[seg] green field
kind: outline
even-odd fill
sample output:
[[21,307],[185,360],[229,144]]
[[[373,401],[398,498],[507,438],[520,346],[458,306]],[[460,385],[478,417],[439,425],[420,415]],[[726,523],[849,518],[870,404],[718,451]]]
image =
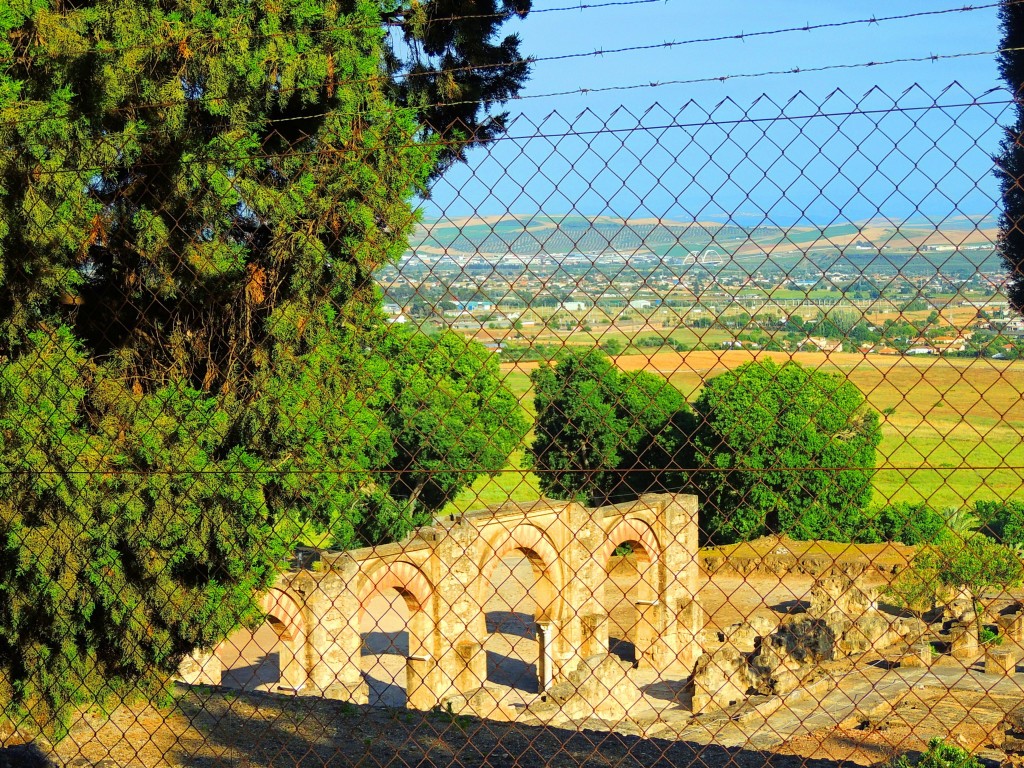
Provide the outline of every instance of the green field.
[[[924,501],[938,509],[961,506],[979,499],[1024,498],[1024,362],[931,358],[918,359],[848,354],[805,354],[792,355],[800,362],[847,377],[863,391],[871,406],[883,414],[883,441],[878,452],[878,471],[875,477],[875,501]],[[746,352],[692,352],[681,356],[673,353],[621,356],[618,364],[629,370],[643,368],[665,374],[692,400],[705,379],[750,359]],[[523,452],[518,452],[507,470],[494,477],[484,477],[460,495],[453,506],[460,511],[512,500],[520,501],[538,498],[536,477],[523,467]],[[521,369],[508,370],[506,381],[532,417],[532,396],[528,374]]]

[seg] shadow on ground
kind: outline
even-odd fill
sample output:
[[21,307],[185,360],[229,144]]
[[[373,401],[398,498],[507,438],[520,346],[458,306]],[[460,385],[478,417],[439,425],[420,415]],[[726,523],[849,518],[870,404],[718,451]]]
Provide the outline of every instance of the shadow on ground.
[[501,654],[488,650],[486,650],[486,670],[487,680],[491,683],[521,690],[528,693],[537,693],[538,687],[536,665],[515,657]]
[[378,631],[362,632],[362,648],[361,655],[366,656],[371,655],[392,654],[406,657],[409,652],[409,632],[404,630],[390,632]]
[[262,685],[269,685],[278,683],[280,679],[280,653],[275,652],[256,659],[252,664],[225,669],[222,676],[222,683],[225,687],[249,690],[253,690]]
[[53,764],[42,749],[34,744],[30,743],[10,746],[0,747],[0,768],[48,768]]
[[507,611],[488,611],[485,616],[487,633],[499,632],[510,636],[531,639],[536,638],[536,622],[534,617],[527,613]]
[[621,735],[598,730],[574,730],[491,721],[472,717],[347,705],[331,701],[260,694],[241,694],[233,701],[189,691],[179,700],[178,710],[203,733],[202,747],[193,751],[179,750],[168,756],[173,765],[283,768],[404,765],[424,768],[457,766],[467,768],[516,765],[521,768],[600,766],[607,768],[707,768],[718,765],[739,768],[838,768],[840,763],[752,750],[707,746],[689,742]]

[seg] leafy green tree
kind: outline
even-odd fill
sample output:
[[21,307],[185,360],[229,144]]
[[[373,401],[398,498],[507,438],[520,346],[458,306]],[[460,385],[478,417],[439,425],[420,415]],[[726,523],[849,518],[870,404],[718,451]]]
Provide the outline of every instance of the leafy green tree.
[[947,590],[938,579],[935,557],[923,552],[916,555],[908,567],[903,569],[893,580],[882,589],[881,594],[899,608],[911,611],[918,618],[923,618],[935,609],[946,594]]
[[545,495],[597,504],[638,496],[642,493],[682,489],[692,464],[692,451],[688,440],[693,427],[692,414],[683,395],[664,378],[647,372],[622,373],[607,356],[595,349],[565,354],[554,366],[543,364],[531,374],[537,414],[531,460]]
[[[1018,587],[1024,580],[1024,564],[1018,551],[994,541],[985,535],[976,532],[962,538],[955,535],[946,536],[937,545],[928,547],[918,554],[908,569],[897,578],[891,591],[894,595],[924,593],[930,588],[937,596],[966,592],[974,604],[979,606],[987,591],[994,590],[1000,592]],[[976,613],[979,633],[982,627],[983,612],[979,609]]]
[[806,368],[792,361],[781,365],[767,360],[753,361],[709,380],[694,403],[699,425],[694,435],[697,469],[694,480],[703,498],[705,534],[718,543],[744,540],[771,532],[785,533],[796,538],[849,539],[871,497],[876,448],[881,439],[878,413],[869,408],[857,387],[840,377]]
[[237,624],[258,618],[253,597],[271,582],[299,528],[359,529],[368,491],[396,455],[390,413],[372,387],[389,362],[367,351],[365,338],[381,325],[373,273],[402,253],[416,219],[409,199],[472,142],[487,141],[502,129],[480,105],[513,96],[527,72],[515,38],[494,39],[502,21],[529,8],[528,0],[498,6],[489,0],[464,3],[286,2],[146,2],[102,0],[94,3],[21,3],[0,12],[0,146],[0,500],[0,701],[5,715],[57,726],[76,703],[130,690],[159,690],[185,652],[215,643]]
[[1024,502],[1012,501],[983,500],[975,503],[974,514],[981,523],[982,531],[999,542],[1009,546],[1019,548],[1024,547]]
[[[599,348],[606,354],[614,356],[621,354],[625,349],[625,345],[623,341],[615,337],[611,337],[602,341]],[[584,330],[589,330],[588,328],[584,328]]]
[[506,466],[510,453],[520,446],[530,426],[519,402],[503,383],[497,355],[451,331],[432,337],[394,325],[380,333],[372,346],[378,374],[373,396],[384,401],[382,420],[394,453],[373,479],[373,490],[363,499],[364,511],[355,516],[355,526],[342,519],[333,531],[337,545],[349,546],[352,539],[369,545],[403,538],[413,526],[425,524],[452,499],[484,473],[496,473]]

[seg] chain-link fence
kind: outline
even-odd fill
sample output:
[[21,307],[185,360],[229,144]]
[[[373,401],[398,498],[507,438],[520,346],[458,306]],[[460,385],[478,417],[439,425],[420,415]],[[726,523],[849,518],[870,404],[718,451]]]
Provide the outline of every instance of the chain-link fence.
[[[381,101],[373,77],[349,76],[331,59],[328,90],[348,97],[321,114],[300,104],[303,72],[280,72],[270,93],[250,98],[223,85],[238,73],[182,74],[179,92],[102,93],[94,106],[30,92],[3,119],[0,216],[0,696],[4,706],[0,763],[90,765],[651,765],[880,762],[929,747],[947,762],[1020,755],[1024,650],[1023,323],[1004,298],[994,160],[1012,105],[1003,94],[945,90],[696,104],[506,121],[486,135],[421,129],[409,111]],[[205,42],[195,39],[173,49],[186,62]],[[253,123],[260,97],[279,110]]]

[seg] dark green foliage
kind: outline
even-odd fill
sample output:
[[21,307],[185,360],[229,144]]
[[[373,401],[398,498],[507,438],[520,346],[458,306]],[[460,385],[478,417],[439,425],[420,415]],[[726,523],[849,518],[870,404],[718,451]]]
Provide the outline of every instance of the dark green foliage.
[[[904,570],[887,589],[888,594],[898,604],[921,613],[926,612],[944,597],[966,591],[974,603],[979,603],[985,593],[991,590],[999,591],[1017,588],[1024,580],[1024,564],[1018,552],[977,532],[959,535],[946,534],[935,545],[926,545],[914,559],[910,567]],[[978,629],[980,634],[983,611],[979,610],[977,614]]]
[[784,533],[798,539],[822,538],[848,542],[859,524],[863,512],[871,498],[875,451],[881,439],[878,414],[869,408],[858,388],[843,379],[789,362],[780,365],[770,360],[751,362],[709,380],[694,404],[699,423],[694,439],[698,469],[694,477],[707,513],[703,523],[705,534],[717,543],[745,540],[771,532]]
[[982,527],[982,532],[990,536],[999,542],[1011,546],[1024,546],[1024,503],[1017,501],[1007,501],[985,500],[975,503],[974,514],[980,522]]
[[[392,362],[366,341],[381,330],[374,271],[401,254],[416,220],[409,200],[460,151],[431,140],[458,137],[460,120],[471,143],[488,140],[502,127],[481,117],[481,101],[514,95],[526,73],[513,40],[492,40],[503,19],[528,8],[528,1],[475,21],[427,23],[434,16],[490,14],[494,3],[408,5],[350,0],[143,2],[104,0],[93,3],[22,3],[0,12],[0,189],[0,592],[0,694],[5,714],[54,725],[77,703],[114,690],[157,690],[190,648],[213,645],[237,624],[257,619],[254,597],[272,581],[296,535],[305,530],[331,531],[345,545],[406,530],[409,521],[368,521],[364,515],[412,506],[415,515],[455,493],[459,480],[449,478],[411,498],[421,457],[400,464],[399,486],[381,480],[413,443],[396,448],[412,398],[401,394],[394,405],[376,389]],[[489,470],[521,425],[509,414],[493,420],[484,399],[501,409],[508,403],[494,392],[494,363],[470,349],[463,364],[449,359],[430,406],[475,399],[483,426],[504,428],[493,450],[467,445],[463,459]],[[428,59],[447,67],[488,62],[489,70],[396,80],[394,72],[420,67]],[[395,24],[420,45],[412,62],[397,60],[384,29]],[[424,463],[449,434],[419,434]],[[453,95],[463,103],[446,110],[429,103]],[[423,117],[439,117],[435,130],[422,127]]]
[[261,489],[269,480],[268,468],[231,438],[233,396],[210,396],[182,384],[167,383],[147,394],[135,394],[89,359],[66,328],[51,333],[31,332],[17,359],[0,367],[0,692],[5,715],[59,730],[61,717],[76,703],[135,687],[157,693],[181,656],[196,646],[212,646],[237,625],[257,617],[251,597],[273,579],[286,551],[268,522],[270,509]]
[[539,477],[542,492],[555,498],[574,499],[595,505],[637,496],[643,493],[682,489],[693,462],[688,437],[693,427],[692,414],[682,394],[664,378],[647,372],[623,373],[604,354],[596,350],[569,352],[553,366],[544,363],[532,373],[537,415],[536,436],[531,448],[532,464]]
[[443,145],[435,172],[441,172],[457,160],[464,159],[467,149],[476,144],[488,143],[504,132],[507,113],[489,115],[486,106],[501,104],[516,96],[529,75],[530,65],[521,52],[517,35],[498,36],[499,28],[511,18],[527,16],[533,0],[427,0],[423,3],[390,0],[384,19],[399,30],[403,45],[389,45],[387,61],[393,97],[397,103],[414,107],[425,130],[425,138],[438,137]]
[[984,625],[979,632],[979,640],[983,645],[1000,646],[1003,642],[1003,638],[998,632],[998,631]]
[[996,175],[1000,184],[1003,206],[1000,219],[999,251],[1008,274],[1007,296],[1012,306],[1024,312],[1024,5],[1010,0],[1002,0],[999,11],[1003,36],[1000,45],[1003,52],[998,55],[1000,73],[1015,102],[1015,118],[1013,124],[1007,127],[996,162]]
[[[375,478],[376,490],[365,500],[372,512],[360,515],[353,534],[361,543],[374,544],[402,538],[413,526],[429,522],[433,513],[438,511],[485,472],[495,473],[505,467],[510,453],[520,445],[530,426],[517,399],[503,384],[497,355],[451,331],[433,338],[395,325],[379,334],[372,346],[376,359],[373,396],[382,400],[383,424],[394,452]],[[335,538],[344,544],[349,533],[343,521],[335,528]]]
[[863,543],[897,542],[910,546],[936,542],[945,531],[946,525],[944,517],[924,503],[897,502],[867,511],[864,515],[862,522],[853,532],[852,541]]
[[982,768],[981,762],[972,754],[959,746],[948,743],[936,737],[929,740],[927,751],[921,755],[916,761],[910,759],[908,755],[901,755],[887,764],[886,768]]
[[621,354],[625,349],[625,344],[618,338],[613,337],[605,340],[600,344],[600,349],[605,353],[613,356]]

